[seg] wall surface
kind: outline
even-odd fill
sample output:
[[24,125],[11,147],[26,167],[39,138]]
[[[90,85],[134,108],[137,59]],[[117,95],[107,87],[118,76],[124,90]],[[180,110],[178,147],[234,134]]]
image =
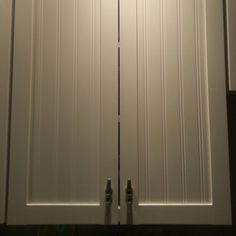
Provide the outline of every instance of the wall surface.
[[227,29],[228,49],[228,60],[229,80],[229,90],[231,90],[235,91],[236,89],[236,29],[235,25],[236,19],[236,1],[234,0],[226,0],[227,21]]
[[12,8],[12,0],[0,0],[0,187],[0,223],[3,223],[5,214],[4,212],[5,206],[5,201],[6,179],[7,154],[8,127],[9,99],[9,95],[10,69],[11,65],[10,61],[11,53],[11,34],[12,14],[11,16]]
[[228,94],[227,100],[228,104],[228,120],[229,140],[229,145],[230,161],[231,189],[231,199],[232,215],[232,219],[233,225],[236,225],[236,157],[236,130],[236,94]]

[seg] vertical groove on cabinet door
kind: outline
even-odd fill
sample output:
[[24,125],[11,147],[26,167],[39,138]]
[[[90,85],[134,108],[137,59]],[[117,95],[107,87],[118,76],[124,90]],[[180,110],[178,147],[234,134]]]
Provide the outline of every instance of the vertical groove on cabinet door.
[[185,202],[187,197],[187,193],[186,186],[187,188],[186,179],[186,159],[185,140],[185,130],[184,111],[184,102],[183,79],[183,69],[182,50],[182,7],[181,5],[182,1],[178,0],[178,47],[179,51],[178,52],[179,56],[178,61],[179,70],[178,74],[179,80],[179,99],[180,113],[179,111],[180,117],[180,135],[181,149],[182,167],[181,171],[182,175],[182,180],[183,202]]
[[[137,121],[138,123],[137,127],[138,137],[138,143],[142,145],[138,145],[137,149],[139,173],[138,177],[139,189],[139,199],[142,201],[146,201],[147,193],[146,163],[144,150],[143,145],[145,136],[144,134],[145,130],[145,127],[141,126],[143,125],[142,120],[143,117],[141,116],[142,112],[143,105],[142,100],[142,95],[144,91],[143,79],[140,83],[139,85],[139,79],[142,79],[142,76],[139,74],[144,75],[143,70],[141,73],[140,70],[144,68],[143,67],[144,64],[141,60],[141,64],[139,60],[144,58],[138,54],[143,54],[143,49],[140,53],[140,43],[143,47],[144,42],[143,41],[144,36],[142,25],[143,27],[143,18],[139,17],[138,18],[138,14],[142,16],[143,6],[143,1],[141,7],[140,6],[141,2],[134,0],[136,5],[136,20],[137,26],[136,30],[137,42],[137,76],[138,79],[137,84],[137,101],[138,99],[137,105],[137,109],[138,117]],[[121,42],[122,44],[122,36],[121,38]],[[124,35],[123,37],[125,37],[125,33]],[[122,52],[122,48],[121,46],[121,50]],[[122,59],[121,62],[122,64]],[[122,101],[122,96],[121,99]]]
[[[102,115],[101,108],[101,84],[101,80],[102,76],[101,74],[102,70],[101,65],[101,58],[102,41],[101,37],[102,37],[101,33],[102,23],[102,2],[101,0],[98,4],[96,0],[96,2],[99,7],[97,11],[97,20],[99,23],[100,29],[96,31],[97,35],[96,37],[100,40],[99,41],[97,49],[97,56],[99,63],[97,66],[98,73],[97,73],[99,80],[98,78],[97,92],[98,90],[97,103],[97,149],[96,147],[97,153],[97,157],[98,165],[97,163],[98,179],[98,185],[102,175],[100,170],[101,156],[100,158],[101,152],[101,128],[101,113]],[[117,176],[119,171],[118,169]],[[100,191],[100,187],[99,190],[97,191]]]
[[145,127],[146,129],[145,116],[146,116],[145,111],[145,56],[145,52],[144,47],[145,43],[144,22],[145,24],[144,13],[144,1],[136,1],[137,7],[137,15],[141,16],[137,19],[137,32],[138,44],[137,51],[138,49],[137,55],[137,59],[138,67],[137,65],[138,73],[138,98],[137,96],[138,102],[138,142],[140,143],[138,152],[139,160],[139,181],[140,185],[139,189],[140,195],[139,193],[139,198],[142,202],[147,200],[148,188],[147,158],[146,153],[146,132]]
[[144,101],[145,121],[145,150],[146,170],[146,200],[150,201],[150,158],[149,133],[149,101],[148,97],[149,95],[148,66],[148,55],[147,49],[148,45],[147,24],[147,16],[146,18],[147,10],[147,4],[146,0],[143,0],[143,28],[144,26],[143,35],[143,53],[144,57],[143,64],[144,71],[143,69],[144,85],[143,87],[144,91]]
[[[101,55],[102,45],[101,47],[102,41],[102,37],[101,33],[102,25],[102,1],[99,1],[99,2],[95,0],[96,6],[96,15],[95,20],[99,25],[99,27],[96,27],[96,39],[100,41],[96,44],[96,51],[95,55],[98,62],[96,67],[96,71],[97,79],[96,78],[97,84],[97,88],[96,93],[97,91],[97,96],[96,103],[97,107],[96,111],[97,111],[96,117],[97,121],[97,125],[96,129],[97,135],[96,133],[97,143],[96,147],[97,155],[97,182],[99,187],[100,180],[102,175],[100,170],[101,166],[100,167],[101,159],[101,119],[102,121],[101,114],[102,114],[101,109],[102,105],[101,104],[101,96],[102,92],[101,85],[101,77],[102,79],[101,71],[102,73],[101,63],[102,53]],[[98,188],[99,197],[101,195],[100,190],[100,188]]]
[[37,18],[37,14],[35,10],[35,6],[36,4],[34,0],[32,3],[32,23],[31,28],[32,26],[31,45],[31,59],[30,78],[31,76],[30,85],[30,101],[29,108],[30,106],[29,123],[29,131],[28,136],[29,144],[28,151],[27,156],[28,154],[27,163],[27,176],[26,183],[27,181],[26,188],[26,196],[27,200],[25,201],[29,202],[30,201],[32,197],[32,193],[30,190],[32,185],[31,178],[32,175],[31,170],[31,161],[29,157],[33,154],[32,153],[33,147],[31,147],[31,138],[33,137],[32,133],[33,127],[33,121],[32,123],[33,117],[33,111],[32,113],[34,101],[32,94],[32,93],[34,90],[34,82],[32,78],[36,77],[35,76],[35,67],[34,48],[36,44],[35,41],[35,34],[33,29],[36,25],[37,21],[36,16]]
[[74,42],[73,49],[74,47],[73,64],[73,99],[72,103],[73,105],[72,118],[72,122],[74,129],[72,129],[72,149],[73,147],[72,155],[71,159],[72,158],[70,167],[72,171],[70,173],[70,181],[71,185],[70,190],[71,201],[77,196],[74,194],[75,190],[74,186],[75,185],[71,184],[76,182],[76,177],[75,172],[77,167],[76,164],[76,159],[75,154],[77,150],[77,144],[76,146],[77,138],[77,108],[78,104],[77,101],[78,97],[77,93],[78,87],[78,80],[77,82],[78,72],[77,68],[78,62],[78,41],[77,43],[78,37],[78,22],[77,24],[78,18],[78,0],[74,0]]
[[164,0],[161,0],[161,15],[160,13],[161,21],[161,50],[162,74],[162,100],[162,121],[163,123],[162,128],[162,132],[163,138],[162,136],[163,148],[163,157],[164,177],[164,200],[167,204],[168,198],[168,166],[167,147],[167,124],[166,115],[167,115],[166,108],[166,89],[165,70],[166,69],[165,62],[165,37],[164,24],[165,26],[164,17]]
[[204,158],[208,158],[210,157],[205,155],[204,146],[204,139],[203,120],[203,104],[204,102],[202,98],[202,77],[201,73],[202,69],[201,64],[201,56],[200,33],[200,5],[199,0],[197,0],[197,31],[198,57],[198,61],[199,79],[199,93],[200,111],[200,125],[201,143],[201,154],[200,156],[202,164],[202,171],[201,176],[202,174],[203,188],[203,201],[205,204],[206,200],[206,195],[205,180],[206,182],[205,175],[205,171]]
[[[100,99],[98,95],[101,93],[99,91],[100,87],[100,78],[101,80],[100,73],[100,63],[96,68],[96,59],[97,55],[100,59],[100,55],[99,48],[102,46],[96,47],[96,39],[101,37],[100,36],[99,32],[95,29],[100,27],[95,27],[97,22],[101,27],[101,25],[100,18],[98,12],[96,9],[100,10],[101,6],[101,2],[97,3],[97,1],[93,0],[93,102],[94,106],[93,108],[95,111],[95,116],[90,115],[93,117],[93,124],[92,129],[93,133],[91,134],[94,140],[93,144],[94,144],[93,150],[94,150],[93,154],[96,158],[97,172],[97,186],[99,186],[100,180],[100,170],[99,166],[100,160],[99,144],[100,136],[100,106]],[[97,188],[97,199],[101,198],[100,197],[100,188]],[[96,81],[98,84],[98,86],[96,86]],[[98,7],[96,7],[96,3]],[[98,41],[101,42],[101,40]]]
[[[37,5],[38,9],[37,14],[37,44],[36,53],[37,57],[36,59],[37,63],[35,66],[36,71],[35,74],[35,87],[34,85],[35,92],[35,96],[34,103],[35,107],[34,110],[34,114],[33,114],[35,118],[34,121],[33,130],[37,130],[38,132],[34,134],[32,152],[34,156],[35,154],[35,159],[32,164],[34,165],[36,171],[40,171],[41,165],[41,157],[40,153],[41,147],[41,137],[40,133],[41,127],[41,121],[40,123],[41,117],[41,79],[43,68],[43,15],[44,17],[43,8],[43,0],[40,0]],[[30,187],[34,188],[33,181],[35,181],[39,184],[40,184],[40,180],[37,178],[34,180],[34,176],[32,176],[32,183],[31,181],[32,186]],[[39,189],[41,189],[41,186],[39,186]],[[41,197],[39,194],[39,198]],[[34,197],[33,195],[32,198]]]
[[59,122],[60,104],[60,100],[59,102],[60,96],[60,81],[61,77],[60,72],[61,72],[60,68],[61,56],[61,47],[60,20],[61,22],[60,16],[61,6],[60,8],[61,0],[57,0],[57,23],[56,28],[57,32],[56,43],[56,66],[55,95],[55,112],[54,123],[55,121],[54,130],[54,155],[53,160],[54,164],[53,169],[54,176],[53,177],[56,194],[59,195],[58,188],[60,183],[58,182],[59,178],[58,166],[59,164],[59,154],[58,150],[59,146],[58,141],[59,143]]
[[92,111],[94,107],[93,106],[94,88],[93,86],[94,84],[94,43],[94,4],[93,0],[90,0],[91,15],[90,16],[90,27],[91,41],[90,62],[90,66],[89,85],[89,126],[89,135],[91,142],[89,142],[89,156],[93,156],[93,143],[94,139],[93,134],[93,122]]
[[202,108],[201,89],[201,76],[200,71],[201,73],[200,62],[200,57],[199,52],[200,48],[199,41],[199,1],[197,0],[195,0],[195,26],[196,48],[196,62],[197,82],[197,87],[198,105],[197,103],[198,111],[198,117],[199,143],[199,150],[200,156],[199,154],[200,168],[201,190],[201,201],[204,202],[205,198],[204,177],[204,170],[203,153],[203,149],[202,145],[203,139],[202,120]]
[[[90,89],[91,95],[90,116],[91,121],[90,130],[90,139],[93,141],[89,144],[92,144],[90,148],[91,152],[90,155],[96,159],[97,170],[97,185],[95,186],[99,186],[100,179],[99,162],[99,150],[97,144],[98,143],[99,143],[98,129],[99,125],[99,115],[100,107],[96,100],[96,75],[98,75],[98,81],[100,80],[99,73],[96,73],[96,47],[95,43],[97,35],[95,24],[96,24],[96,20],[95,1],[97,0],[92,0],[91,2],[92,6],[91,13],[91,34],[92,38],[91,47],[92,47],[91,54],[91,87],[90,85],[91,91]],[[99,189],[98,187],[96,191],[97,195],[97,199],[99,199],[100,193],[99,194]],[[95,113],[94,117],[93,114],[93,110]]]

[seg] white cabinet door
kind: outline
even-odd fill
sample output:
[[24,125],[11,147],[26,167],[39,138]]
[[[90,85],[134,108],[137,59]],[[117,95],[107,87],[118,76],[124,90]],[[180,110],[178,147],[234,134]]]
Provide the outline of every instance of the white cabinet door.
[[[222,1],[218,0],[121,0],[121,119],[121,223],[132,222],[138,224],[231,224],[228,156],[224,54],[223,15]],[[133,198],[132,212],[127,219],[127,212],[131,211],[127,208],[125,192],[126,184],[128,178],[132,180]]]
[[229,79],[229,90],[236,91],[236,29],[235,25],[236,19],[236,1],[234,0],[227,0],[226,3],[227,26],[228,49],[228,67],[229,75],[228,73]]
[[118,97],[117,93],[118,57],[117,43],[118,33],[118,5],[116,0],[22,0],[16,1],[15,12],[15,32],[14,55],[13,85],[12,124],[10,160],[10,173],[8,215],[7,224],[105,224],[105,190],[107,178],[111,178],[113,191],[113,203],[111,209],[112,223],[117,223],[117,185],[118,181],[117,158],[118,153],[117,148],[117,109]]
[[8,140],[8,136],[9,102],[9,95],[10,75],[10,71],[11,41],[11,34],[12,12],[12,0],[0,0],[0,224],[5,222],[5,210],[6,198],[5,200],[6,192],[6,178],[7,162]]

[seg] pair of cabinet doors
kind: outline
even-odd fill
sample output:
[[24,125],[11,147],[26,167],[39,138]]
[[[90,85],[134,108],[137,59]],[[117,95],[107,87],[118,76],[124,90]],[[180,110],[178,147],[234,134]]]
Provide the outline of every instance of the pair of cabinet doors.
[[[228,156],[223,31],[223,9],[221,0],[42,0],[22,0],[15,2],[14,51],[13,72],[12,111],[10,150],[9,188],[7,219],[7,224],[116,224],[120,223],[147,224],[231,224]],[[127,201],[127,179],[131,179],[132,191],[132,203]],[[112,204],[105,204],[109,198],[106,187],[108,179],[111,180]]]

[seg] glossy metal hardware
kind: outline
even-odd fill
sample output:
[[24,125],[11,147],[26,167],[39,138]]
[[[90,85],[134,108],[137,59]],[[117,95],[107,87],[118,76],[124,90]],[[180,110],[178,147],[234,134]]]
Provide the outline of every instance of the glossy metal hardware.
[[111,179],[108,179],[107,181],[105,193],[105,201],[107,205],[111,205],[112,203],[112,191],[113,193],[111,185]]
[[127,182],[126,195],[126,200],[127,204],[132,204],[133,200],[133,193],[132,184],[130,179],[129,178]]
[[133,202],[133,190],[132,186],[131,179],[129,179],[127,180],[126,195],[127,211],[127,224],[132,224],[133,222],[132,206]]
[[105,224],[111,224],[111,212],[112,198],[112,194],[113,192],[112,187],[111,180],[110,178],[108,179],[107,180],[105,192]]

